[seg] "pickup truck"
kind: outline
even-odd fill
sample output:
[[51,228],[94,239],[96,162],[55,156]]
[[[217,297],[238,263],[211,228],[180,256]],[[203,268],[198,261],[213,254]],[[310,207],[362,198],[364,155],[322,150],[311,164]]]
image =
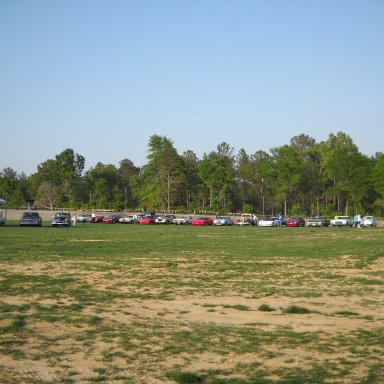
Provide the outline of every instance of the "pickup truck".
[[352,227],[354,223],[352,218],[348,216],[335,216],[335,218],[333,219],[331,219],[330,224],[332,226],[336,226],[340,227],[343,226],[348,227]]

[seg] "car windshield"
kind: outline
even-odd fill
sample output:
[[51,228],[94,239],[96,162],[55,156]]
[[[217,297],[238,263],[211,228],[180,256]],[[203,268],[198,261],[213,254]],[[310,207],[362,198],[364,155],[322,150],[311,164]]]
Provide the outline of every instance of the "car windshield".
[[26,212],[23,214],[23,218],[34,218],[38,217],[38,213],[32,212]]

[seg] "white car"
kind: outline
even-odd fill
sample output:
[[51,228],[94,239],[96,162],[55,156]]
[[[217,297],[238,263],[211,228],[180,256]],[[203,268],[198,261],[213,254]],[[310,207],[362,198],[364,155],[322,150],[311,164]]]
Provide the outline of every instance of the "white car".
[[192,220],[195,219],[191,216],[185,216],[181,217],[177,217],[173,220],[174,224],[181,225],[183,225],[192,224]]
[[339,227],[343,226],[348,227],[352,227],[354,224],[354,222],[352,218],[348,216],[335,216],[335,218],[333,219],[331,219],[330,224],[332,226],[337,226]]
[[265,218],[259,219],[258,224],[258,226],[263,227],[277,227],[278,225],[278,218],[276,217],[269,217]]
[[135,219],[133,215],[126,215],[120,218],[119,219],[119,223],[124,224],[133,224],[135,223]]
[[375,218],[372,216],[365,216],[361,221],[361,226],[364,227],[375,227],[377,226],[377,222]]

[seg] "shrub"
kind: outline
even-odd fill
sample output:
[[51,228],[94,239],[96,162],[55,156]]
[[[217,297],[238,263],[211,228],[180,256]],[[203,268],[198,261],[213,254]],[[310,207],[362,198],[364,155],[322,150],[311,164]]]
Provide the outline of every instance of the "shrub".
[[261,304],[258,308],[259,311],[264,311],[266,312],[275,311],[275,309],[266,304]]
[[175,381],[180,384],[199,384],[204,382],[204,378],[203,377],[190,372],[182,372],[178,373],[172,373],[167,376]]
[[294,305],[292,305],[288,307],[282,312],[286,313],[295,314],[306,314],[311,313],[311,311],[304,307],[296,306]]

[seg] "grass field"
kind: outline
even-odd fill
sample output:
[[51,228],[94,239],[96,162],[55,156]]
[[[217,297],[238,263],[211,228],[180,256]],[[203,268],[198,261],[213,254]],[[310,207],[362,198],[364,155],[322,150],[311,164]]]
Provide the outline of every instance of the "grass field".
[[159,226],[78,224],[72,228],[20,228],[15,223],[0,229],[0,383],[177,383],[181,384],[342,383],[384,383],[384,228],[369,229],[341,228],[287,228]]

